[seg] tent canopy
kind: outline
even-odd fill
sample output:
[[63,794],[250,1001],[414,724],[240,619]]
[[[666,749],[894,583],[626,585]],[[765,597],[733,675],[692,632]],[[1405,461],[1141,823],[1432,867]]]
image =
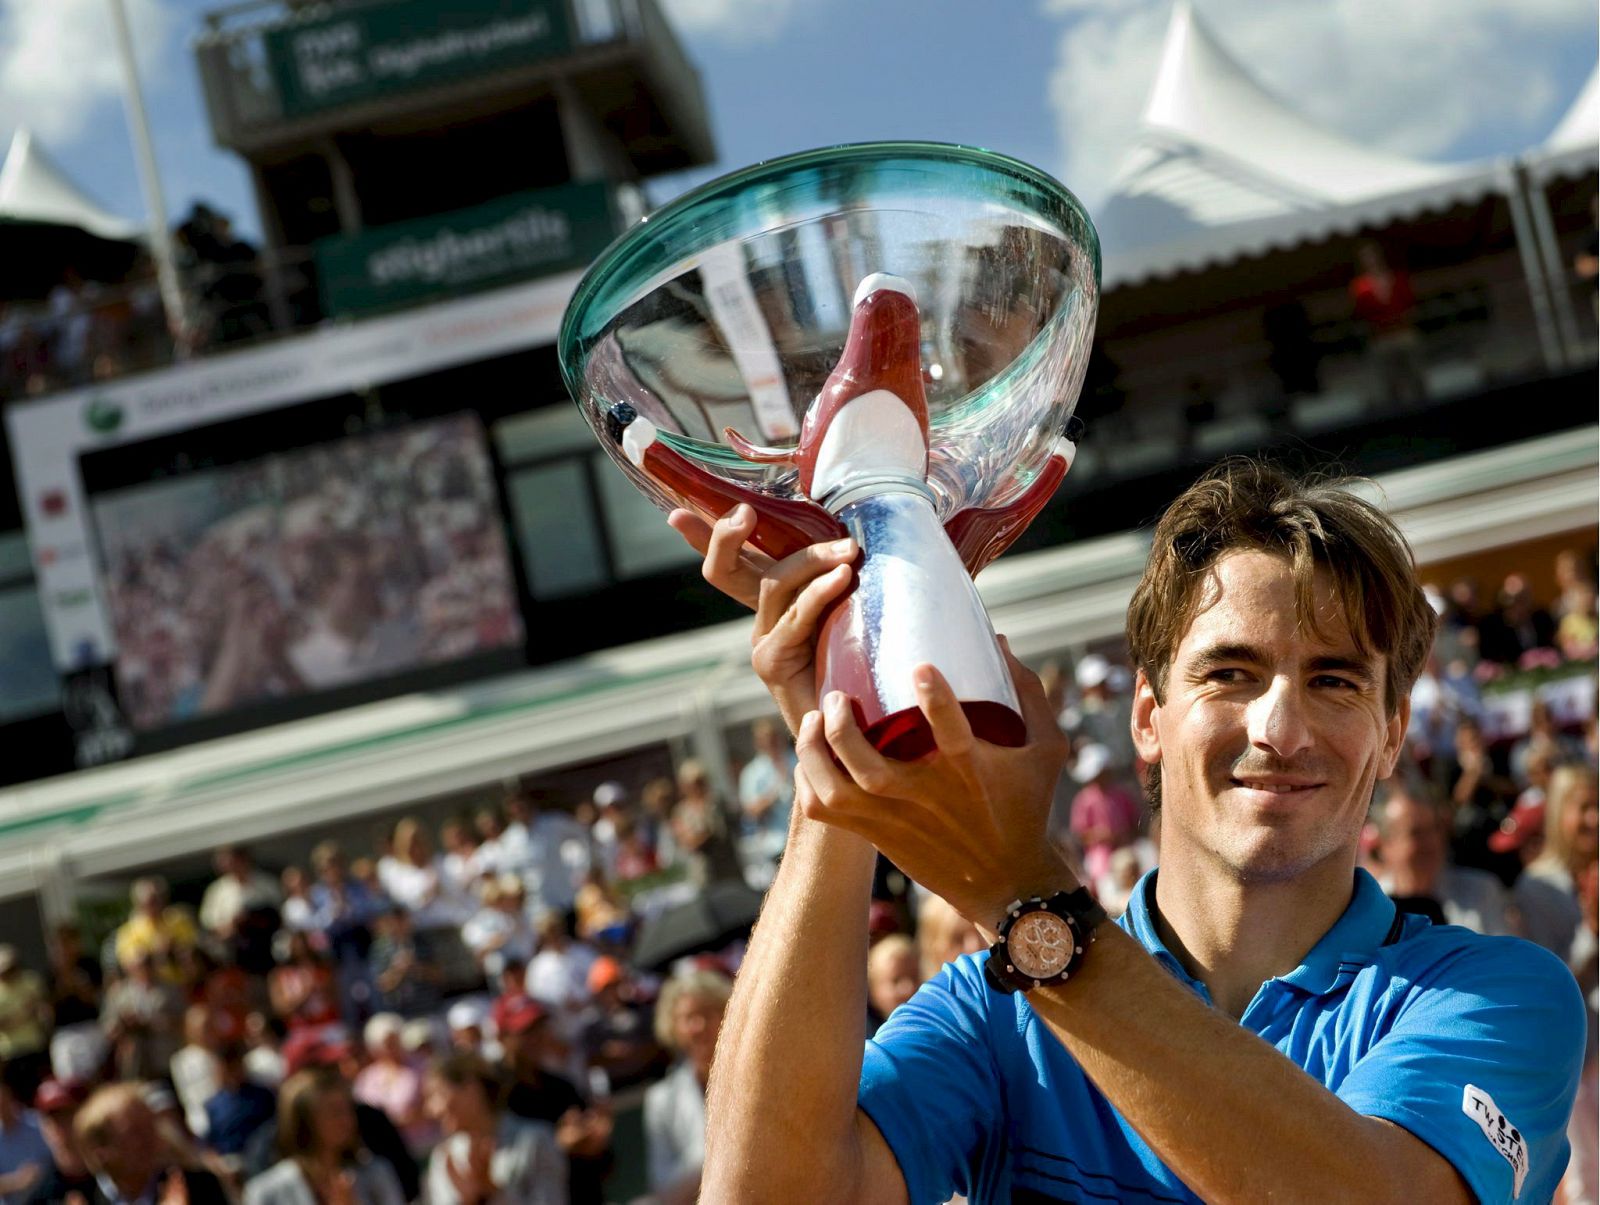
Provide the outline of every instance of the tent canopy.
[[27,129],[19,128],[15,133],[0,173],[0,221],[73,227],[102,239],[131,242],[144,236],[138,225],[109,213],[87,197],[49,157]]

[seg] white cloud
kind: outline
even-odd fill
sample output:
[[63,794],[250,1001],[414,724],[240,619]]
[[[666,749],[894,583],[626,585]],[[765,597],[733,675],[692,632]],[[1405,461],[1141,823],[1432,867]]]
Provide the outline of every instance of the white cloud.
[[[1591,0],[1408,0],[1199,0],[1195,9],[1227,49],[1265,86],[1309,117],[1357,141],[1419,158],[1436,158],[1473,137],[1506,145],[1537,143],[1570,98],[1559,94],[1548,65],[1573,42],[1595,44],[1595,14]],[[1043,10],[1064,19],[1055,68],[1049,83],[1049,103],[1057,122],[1063,179],[1092,205],[1102,197],[1136,128],[1154,72],[1170,10],[1169,0],[1044,0]]]
[[740,46],[773,43],[782,34],[798,7],[797,0],[663,0],[666,12],[675,29],[687,37],[706,36],[728,44]]
[[[8,0],[0,6],[0,132],[27,125],[47,145],[64,145],[76,139],[92,121],[107,115],[106,105],[120,103],[122,79],[107,0]],[[163,0],[125,0],[146,93],[165,76],[161,67],[169,62],[179,24]]]

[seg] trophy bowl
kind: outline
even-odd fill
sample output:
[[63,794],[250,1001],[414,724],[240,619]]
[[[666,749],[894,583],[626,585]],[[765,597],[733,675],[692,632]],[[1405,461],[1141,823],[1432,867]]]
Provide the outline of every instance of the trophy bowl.
[[1081,205],[1061,184],[1027,164],[982,150],[932,143],[890,142],[828,148],[761,163],[704,185],[638,223],[604,251],[579,284],[562,323],[558,352],[567,387],[620,470],[665,511],[683,506],[713,521],[742,501],[754,505],[759,519],[751,543],[774,558],[848,532],[863,546],[851,600],[828,618],[818,657],[820,685],[849,693],[868,737],[890,756],[915,757],[932,747],[910,691],[913,664],[931,660],[947,676],[980,736],[1012,745],[1023,740],[1014,693],[970,579],[1024,530],[1070,466],[1073,444],[1064,438],[1088,359],[1099,290],[1099,242]]

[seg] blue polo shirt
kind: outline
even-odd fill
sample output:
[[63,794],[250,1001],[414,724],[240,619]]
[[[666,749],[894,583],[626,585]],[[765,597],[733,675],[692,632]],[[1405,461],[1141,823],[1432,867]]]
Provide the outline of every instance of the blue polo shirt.
[[[1358,870],[1349,908],[1292,973],[1264,982],[1240,1020],[1360,1113],[1398,1123],[1443,1154],[1484,1202],[1548,1202],[1568,1162],[1566,1127],[1576,1090],[1587,1025],[1581,995],[1567,966],[1542,949],[1521,939],[1485,936],[1397,911],[1369,874]],[[1161,1161],[1086,1076],[1021,994],[1003,996],[986,986],[980,954],[959,958],[895,1012],[867,1044],[858,1099],[898,1159],[912,1203],[940,1203],[958,1192],[974,1202],[1186,1202],[1199,1200]],[[1156,871],[1140,881],[1119,924],[1207,1003],[1210,996],[1163,945],[1153,923]]]

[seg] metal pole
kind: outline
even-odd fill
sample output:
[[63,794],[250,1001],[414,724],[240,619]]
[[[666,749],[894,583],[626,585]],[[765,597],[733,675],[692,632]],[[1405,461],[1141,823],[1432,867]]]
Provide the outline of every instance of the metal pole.
[[1546,284],[1557,330],[1564,346],[1564,359],[1568,366],[1575,364],[1580,356],[1579,324],[1572,304],[1571,271],[1562,257],[1545,188],[1523,160],[1515,169],[1544,269]]
[[162,298],[175,339],[177,358],[188,356],[188,342],[191,326],[187,304],[173,254],[168,220],[139,80],[132,40],[123,0],[108,0],[124,76],[124,104],[144,193],[146,214]]
[[1526,202],[1514,165],[1507,163],[1502,166],[1502,181],[1512,223],[1518,255],[1522,266],[1542,355],[1543,367],[1550,372],[1559,372],[1564,364],[1561,341],[1555,325],[1532,221],[1527,211]]

